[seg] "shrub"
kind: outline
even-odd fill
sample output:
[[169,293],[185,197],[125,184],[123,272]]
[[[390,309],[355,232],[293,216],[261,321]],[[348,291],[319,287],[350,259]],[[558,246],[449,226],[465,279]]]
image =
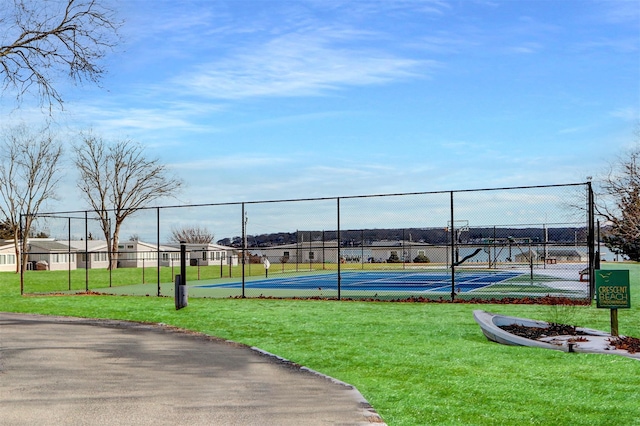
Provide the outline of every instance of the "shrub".
[[393,252],[387,260],[388,263],[401,263],[401,261],[397,254]]

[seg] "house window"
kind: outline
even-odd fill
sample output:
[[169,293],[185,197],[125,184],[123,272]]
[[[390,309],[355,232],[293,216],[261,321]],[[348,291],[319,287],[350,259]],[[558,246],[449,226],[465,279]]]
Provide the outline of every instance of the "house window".
[[6,255],[0,255],[0,264],[2,265],[7,264],[6,261]]
[[314,252],[309,252],[309,259],[312,260],[314,259]]
[[207,260],[207,253],[208,252],[204,251],[202,253],[202,260],[205,261]]
[[290,257],[290,253],[288,251],[284,251],[283,253],[283,257],[286,259],[288,259]]
[[226,252],[221,252],[221,259],[224,260],[226,259]]

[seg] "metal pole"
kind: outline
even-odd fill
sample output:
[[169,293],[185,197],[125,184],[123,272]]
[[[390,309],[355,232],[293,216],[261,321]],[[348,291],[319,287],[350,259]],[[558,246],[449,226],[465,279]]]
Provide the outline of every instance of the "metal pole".
[[595,252],[595,269],[600,269],[601,265],[601,260],[600,233],[600,220],[597,220],[596,227],[596,245],[597,249]]
[[180,241],[180,257],[181,281],[181,285],[185,285],[185,287],[187,283],[186,268],[186,245],[185,241]]
[[403,269],[405,269],[405,254],[406,250],[405,245],[405,238],[406,240],[405,234],[405,230],[403,227],[402,232],[402,259]]
[[364,230],[365,229],[361,230],[361,265],[363,266],[360,268],[364,270]]
[[450,209],[451,231],[450,235],[451,245],[451,301],[453,302],[455,298],[455,236],[454,211],[454,196],[453,191],[450,194]]
[[23,242],[23,228],[22,224],[23,220],[23,215],[24,214],[20,213],[19,234],[20,237],[18,242],[18,246],[16,251],[18,254],[16,261],[17,266],[20,271],[20,294],[23,295],[24,293],[24,270],[27,269],[22,266],[23,260],[22,247],[27,247]]
[[160,297],[161,295],[161,284],[160,286],[161,278],[161,267],[160,244],[160,208],[158,207],[156,208],[157,228],[157,296]]
[[88,266],[89,262],[88,243],[88,211],[85,210],[85,265],[85,291],[88,292],[89,288],[89,277],[88,270],[89,270]]
[[242,239],[243,243],[242,258],[242,298],[245,298],[245,264],[247,244],[246,243],[246,221],[245,214],[246,216],[245,207],[245,203],[242,203]]
[[312,245],[312,240],[311,231],[309,231],[309,239],[308,237],[309,243],[309,266],[310,272],[312,269],[312,264],[313,259],[311,258],[311,254],[313,250]]
[[107,236],[108,242],[107,246],[108,250],[108,259],[109,283],[109,287],[112,287],[112,281],[113,263],[112,265],[113,259],[113,241],[111,237],[111,219],[112,218],[108,217],[108,238]]
[[70,246],[71,240],[71,217],[68,217],[68,290],[71,290],[71,244]]
[[325,267],[325,232],[323,229],[322,234],[322,268],[324,271]]
[[594,259],[595,255],[594,250],[594,218],[595,214],[594,209],[594,196],[591,182],[587,182],[588,222],[588,233],[587,237],[588,251],[588,263],[589,277],[589,296],[590,300],[593,300],[595,293],[595,264]]
[[341,298],[341,243],[340,220],[340,198],[337,198],[337,246],[338,244],[337,251],[338,256],[337,275],[337,282],[338,300],[342,299]]

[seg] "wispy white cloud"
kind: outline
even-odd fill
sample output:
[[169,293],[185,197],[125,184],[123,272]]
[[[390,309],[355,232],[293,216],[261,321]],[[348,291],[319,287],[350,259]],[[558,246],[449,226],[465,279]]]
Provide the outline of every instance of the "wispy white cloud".
[[192,161],[182,162],[172,164],[172,169],[195,172],[199,172],[205,170],[216,170],[216,172],[223,172],[229,170],[248,171],[256,167],[267,168],[264,170],[269,170],[273,168],[280,167],[288,163],[293,163],[296,161],[291,157],[286,157],[261,153],[258,155],[245,154],[217,155],[208,155]]
[[208,103],[172,101],[155,102],[151,100],[135,107],[135,102],[122,99],[118,101],[108,101],[96,100],[91,102],[72,104],[68,106],[66,115],[72,126],[79,128],[91,127],[106,132],[115,133],[159,132],[168,130],[193,133],[204,132],[214,133],[219,130],[203,122],[201,118],[213,113],[219,113],[223,108],[219,105]]
[[542,44],[535,42],[525,42],[518,45],[507,48],[508,52],[520,54],[530,54],[539,52],[542,48]]
[[637,52],[640,48],[640,44],[637,37],[626,37],[610,38],[600,37],[600,38],[577,43],[576,48],[580,51],[607,50],[623,53],[628,53]]
[[586,131],[591,126],[577,126],[573,127],[568,127],[558,130],[558,135],[562,135],[580,133]]
[[262,45],[257,45],[219,61],[201,65],[197,70],[174,79],[172,83],[194,95],[220,99],[237,99],[253,97],[296,96],[316,96],[348,86],[362,86],[388,83],[394,81],[428,76],[437,63],[433,61],[426,61],[400,57],[386,52],[373,49],[358,48],[340,45],[337,39],[345,33],[329,36],[317,34],[304,35],[298,34],[289,34],[273,39]]
[[636,121],[640,120],[640,110],[636,107],[632,107],[628,107],[620,108],[610,112],[609,115],[616,118],[620,118],[627,121]]
[[612,24],[622,24],[631,23],[637,26],[638,20],[640,17],[640,9],[636,0],[621,1],[599,0],[595,2],[601,7],[597,9],[597,15],[594,16],[594,19]]

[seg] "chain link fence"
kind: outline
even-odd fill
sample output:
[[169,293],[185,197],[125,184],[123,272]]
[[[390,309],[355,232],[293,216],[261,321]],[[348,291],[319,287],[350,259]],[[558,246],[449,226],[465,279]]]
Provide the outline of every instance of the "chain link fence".
[[[45,222],[51,236],[47,241],[31,240],[29,255],[32,269],[23,275],[25,293],[89,291],[120,294],[171,295],[180,262],[180,243],[167,243],[171,230],[195,225],[211,230],[216,236],[216,242],[204,243],[186,242],[186,278],[190,297],[250,297],[397,300],[481,300],[557,298],[590,301],[593,293],[593,270],[598,259],[593,216],[593,199],[590,183],[578,184],[360,196],[157,207],[139,210],[125,223],[119,245],[117,254],[109,252],[91,212],[43,213],[38,216],[39,225]],[[39,269],[58,270],[59,279],[43,280]],[[115,259],[116,269],[108,269],[109,259]]]

